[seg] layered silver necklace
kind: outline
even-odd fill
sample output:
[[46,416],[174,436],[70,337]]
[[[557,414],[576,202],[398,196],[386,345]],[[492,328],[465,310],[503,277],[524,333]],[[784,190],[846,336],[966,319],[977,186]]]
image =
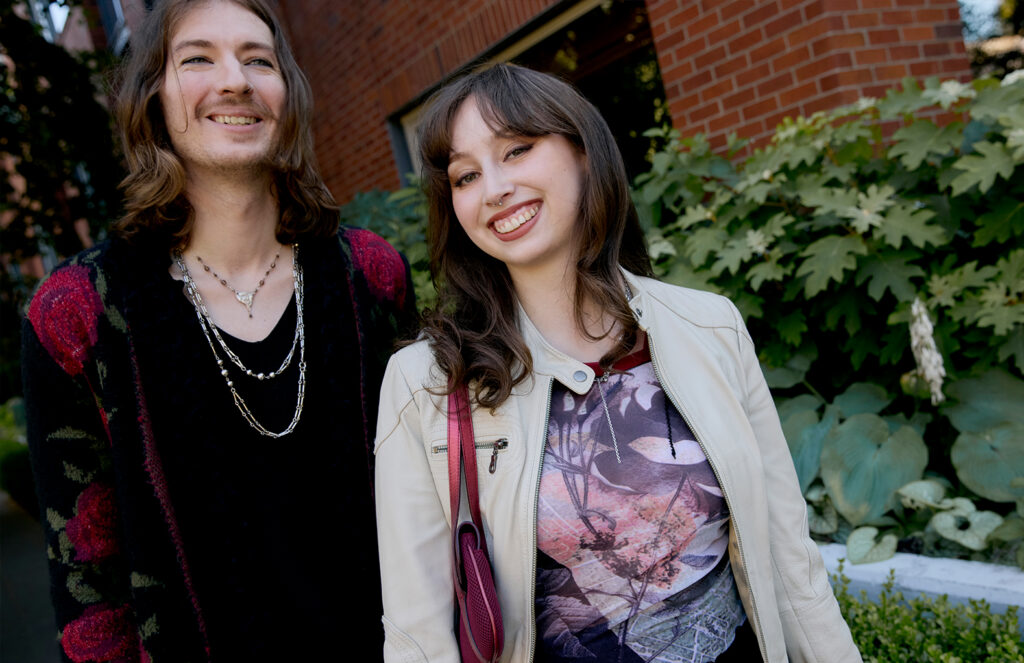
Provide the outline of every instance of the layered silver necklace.
[[[282,437],[292,432],[300,420],[304,402],[306,364],[304,359],[305,349],[305,339],[303,317],[303,273],[298,257],[299,247],[296,242],[293,246],[292,269],[293,285],[296,302],[296,326],[291,347],[279,368],[266,374],[250,370],[224,341],[210,315],[194,280],[191,275],[180,251],[175,251],[172,256],[182,275],[187,294],[195,309],[200,326],[217,363],[219,371],[232,395],[236,406],[248,424],[262,435],[274,438]],[[287,428],[280,432],[270,431],[257,420],[242,397],[237,391],[222,358],[217,351],[218,345],[230,361],[247,376],[262,381],[278,377],[291,364],[297,346],[299,350],[297,399],[293,416]]]

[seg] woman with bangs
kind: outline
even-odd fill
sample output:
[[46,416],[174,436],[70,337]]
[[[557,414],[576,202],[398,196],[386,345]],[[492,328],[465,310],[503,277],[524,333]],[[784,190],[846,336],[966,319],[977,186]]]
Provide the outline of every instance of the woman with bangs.
[[452,550],[447,463],[447,396],[459,385],[469,385],[477,456],[480,510],[504,619],[504,661],[812,661],[835,663],[861,660],[832,593],[820,556],[808,536],[806,509],[779,421],[741,315],[727,298],[654,281],[620,154],[599,112],[568,85],[551,76],[511,65],[497,65],[456,80],[434,96],[421,126],[421,154],[429,214],[428,240],[439,305],[427,313],[421,339],[392,356],[383,382],[376,440],[376,495],[383,589],[386,660],[443,662],[461,658],[453,623]]

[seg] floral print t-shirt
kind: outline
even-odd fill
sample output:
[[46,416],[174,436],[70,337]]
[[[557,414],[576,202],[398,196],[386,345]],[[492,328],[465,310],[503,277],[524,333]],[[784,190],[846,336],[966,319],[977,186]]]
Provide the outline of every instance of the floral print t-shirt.
[[599,376],[588,393],[580,396],[556,383],[553,391],[538,510],[538,558],[536,583],[537,661],[613,661],[712,662],[730,645],[745,617],[728,561],[729,513],[719,485],[706,457],[684,420],[669,402],[654,373],[647,349],[622,359],[607,376],[593,364]]

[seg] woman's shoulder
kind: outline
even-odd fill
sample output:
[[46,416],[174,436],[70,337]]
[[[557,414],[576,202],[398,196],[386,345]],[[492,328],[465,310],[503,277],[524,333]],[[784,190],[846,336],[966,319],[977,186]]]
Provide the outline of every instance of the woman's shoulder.
[[413,389],[420,388],[431,388],[443,385],[444,381],[440,376],[441,371],[436,362],[433,350],[428,339],[422,333],[417,340],[397,350],[390,358],[388,371],[400,371],[404,379]]
[[666,283],[649,277],[631,276],[652,301],[668,309],[675,314],[698,326],[705,327],[724,327],[735,328],[742,325],[740,316],[733,302],[725,296],[712,292]]

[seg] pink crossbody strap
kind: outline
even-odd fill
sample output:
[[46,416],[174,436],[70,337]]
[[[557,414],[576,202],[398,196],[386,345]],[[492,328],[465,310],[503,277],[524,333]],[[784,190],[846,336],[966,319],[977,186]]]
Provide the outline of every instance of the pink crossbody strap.
[[448,442],[449,490],[451,502],[451,516],[453,524],[458,521],[459,505],[461,497],[461,479],[460,474],[464,470],[466,478],[467,496],[472,520],[482,535],[483,529],[480,511],[475,446],[471,410],[469,403],[468,390],[464,385],[448,395]]

